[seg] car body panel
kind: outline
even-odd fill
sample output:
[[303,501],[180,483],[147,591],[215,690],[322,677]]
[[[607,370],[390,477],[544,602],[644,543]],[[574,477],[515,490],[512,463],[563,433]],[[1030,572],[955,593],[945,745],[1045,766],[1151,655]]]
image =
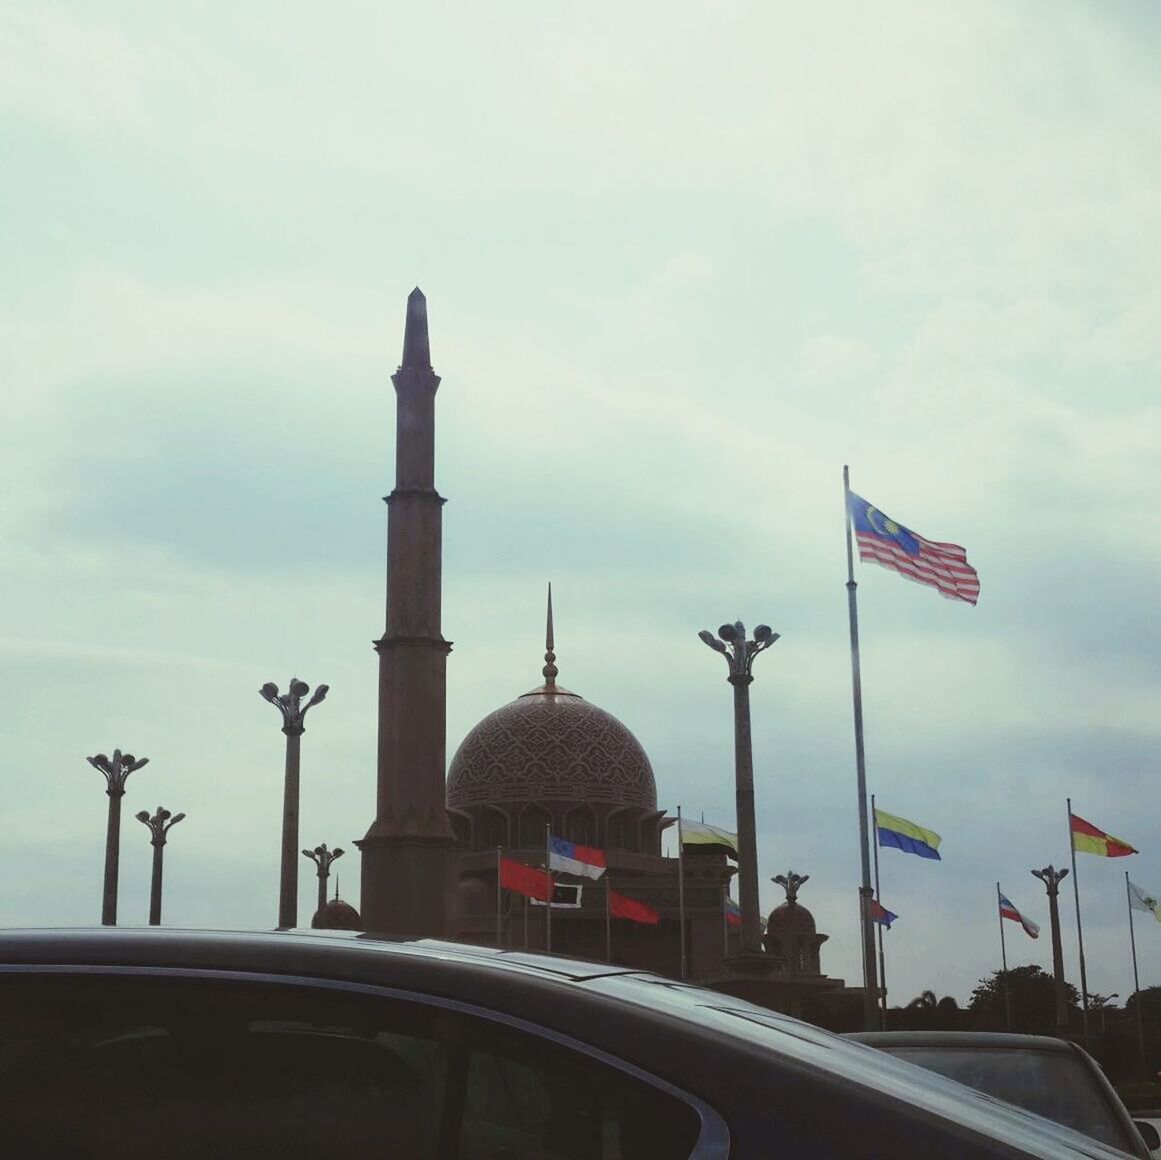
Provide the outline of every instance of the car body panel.
[[397,997],[439,1005],[517,1027],[585,1051],[702,1104],[705,1156],[722,1154],[721,1125],[729,1135],[731,1158],[765,1156],[774,1148],[788,1155],[902,1157],[941,1151],[963,1157],[1008,1156],[1109,1157],[1117,1154],[1090,1140],[937,1076],[791,1019],[726,996],[627,969],[561,957],[516,953],[431,941],[382,940],[341,932],[220,932],[105,928],[94,930],[0,931],[0,982],[37,975],[199,977]]

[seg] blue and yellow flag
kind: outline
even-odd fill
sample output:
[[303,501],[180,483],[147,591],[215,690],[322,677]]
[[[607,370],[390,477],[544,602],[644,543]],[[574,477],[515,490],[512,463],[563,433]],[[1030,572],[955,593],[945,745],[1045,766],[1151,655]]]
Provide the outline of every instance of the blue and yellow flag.
[[885,812],[875,807],[874,814],[879,846],[895,848],[927,859],[942,860],[938,850],[942,840],[938,833],[920,826],[908,820]]

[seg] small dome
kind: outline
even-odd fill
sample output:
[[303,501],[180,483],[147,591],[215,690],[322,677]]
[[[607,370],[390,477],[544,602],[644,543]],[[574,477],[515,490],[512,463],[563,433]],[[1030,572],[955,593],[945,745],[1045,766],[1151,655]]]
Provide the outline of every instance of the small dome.
[[816,934],[816,926],[814,918],[808,909],[796,902],[784,902],[771,912],[767,921],[767,935],[776,935],[785,933]]
[[656,811],[656,788],[651,764],[639,742],[619,720],[578,695],[556,685],[550,677],[549,682],[489,714],[467,734],[450,763],[447,780],[447,805],[453,809],[517,802],[580,801]]
[[362,931],[362,924],[359,912],[351,905],[337,897],[327,902],[312,918],[311,925],[312,929],[328,929]]

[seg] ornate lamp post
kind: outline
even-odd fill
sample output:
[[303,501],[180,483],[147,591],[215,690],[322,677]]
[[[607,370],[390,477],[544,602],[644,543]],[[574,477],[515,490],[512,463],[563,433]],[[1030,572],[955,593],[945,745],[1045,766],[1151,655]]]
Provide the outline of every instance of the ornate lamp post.
[[309,684],[293,677],[287,692],[280,695],[277,685],[269,682],[261,687],[260,695],[278,709],[283,719],[282,732],[287,736],[286,749],[278,929],[291,929],[297,925],[298,866],[295,855],[298,840],[300,760],[300,740],[304,730],[304,717],[309,708],[323,700],[329,691],[328,685],[319,685],[305,705],[302,700],[309,692]]
[[118,885],[121,801],[125,791],[125,783],[129,774],[147,764],[148,758],[136,759],[132,754],[124,754],[115,748],[112,760],[105,753],[85,758],[90,764],[104,775],[107,785],[106,792],[109,798],[101,921],[103,925],[116,925]]
[[301,854],[315,862],[318,881],[318,903],[317,910],[321,911],[327,905],[327,881],[329,877],[330,867],[334,861],[343,856],[344,851],[341,847],[329,850],[327,844],[323,843],[313,849],[303,849]]
[[1030,872],[1043,882],[1049,899],[1051,934],[1056,1003],[1056,1024],[1058,1029],[1067,1029],[1068,1018],[1058,903],[1058,892],[1060,883],[1069,873],[1068,869],[1056,870],[1051,864],[1044,868]]
[[166,843],[168,830],[186,817],[184,813],[173,814],[160,805],[152,817],[143,809],[134,816],[150,830],[153,853],[149,919],[149,925],[160,925],[163,864],[163,853]]
[[728,682],[733,686],[734,704],[736,801],[739,842],[739,903],[742,919],[741,948],[742,954],[761,954],[761,942],[751,728],[750,722],[749,687],[753,679],[751,671],[755,657],[780,638],[766,625],[756,626],[752,640],[747,640],[745,626],[739,621],[719,627],[717,639],[707,629],[698,633],[699,637],[707,646],[724,655],[728,666]]
[[780,874],[775,876],[770,880],[783,887],[786,897],[786,901],[792,904],[796,902],[798,891],[803,884],[809,879],[810,875],[801,875],[791,870],[785,875]]

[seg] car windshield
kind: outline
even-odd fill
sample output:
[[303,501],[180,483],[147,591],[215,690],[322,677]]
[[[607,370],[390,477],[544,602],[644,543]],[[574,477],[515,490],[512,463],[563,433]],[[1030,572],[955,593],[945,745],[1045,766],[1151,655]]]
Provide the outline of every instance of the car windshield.
[[933,1045],[889,1047],[890,1054],[938,1073],[1122,1149],[1130,1145],[1124,1128],[1085,1073],[1081,1061],[1072,1054],[1008,1048],[961,1048]]

